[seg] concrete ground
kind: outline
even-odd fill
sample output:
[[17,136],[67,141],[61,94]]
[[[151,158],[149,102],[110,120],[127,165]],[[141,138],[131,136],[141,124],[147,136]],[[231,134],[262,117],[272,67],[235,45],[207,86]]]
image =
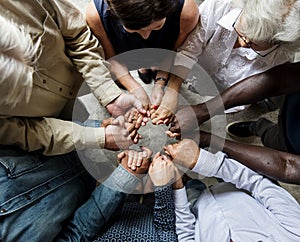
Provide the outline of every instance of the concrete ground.
[[[278,110],[266,113],[262,107],[258,105],[253,105],[242,111],[232,114],[228,114],[215,117],[212,119],[213,131],[214,133],[226,138],[231,139],[225,132],[225,128],[227,123],[238,120],[255,120],[261,117],[265,117],[277,123]],[[164,145],[169,142],[173,142],[173,140],[168,139],[164,133],[167,128],[161,125],[159,126],[153,126],[150,122],[147,126],[142,128],[141,131],[143,138],[139,145],[144,145],[149,147],[155,151],[153,152],[160,151],[163,146]],[[114,162],[117,152],[97,150],[87,151],[86,153],[89,157],[97,162]],[[108,116],[105,110],[98,105],[96,100],[91,97],[85,97],[85,101],[89,104],[90,110],[92,114],[90,118],[99,118],[99,114],[101,117]],[[186,99],[192,103],[202,102],[204,98],[194,94],[185,88],[184,88],[181,102]],[[282,183],[280,184],[285,188],[300,202],[300,186]],[[75,5],[85,14],[87,4],[90,0],[72,0]],[[255,138],[246,142],[257,145],[262,145],[259,138]],[[215,180],[202,177],[207,185],[209,185],[215,182]],[[204,124],[202,128],[207,129],[212,125]],[[146,88],[150,94],[151,86],[144,87]]]

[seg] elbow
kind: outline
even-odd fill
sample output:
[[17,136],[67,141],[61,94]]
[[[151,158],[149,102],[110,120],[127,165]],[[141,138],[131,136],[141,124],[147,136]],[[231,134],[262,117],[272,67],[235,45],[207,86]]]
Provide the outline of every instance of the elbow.
[[284,169],[283,169],[281,181],[287,183],[297,184],[300,185],[300,161],[298,158],[298,162],[294,157],[288,157],[290,158],[286,160]]

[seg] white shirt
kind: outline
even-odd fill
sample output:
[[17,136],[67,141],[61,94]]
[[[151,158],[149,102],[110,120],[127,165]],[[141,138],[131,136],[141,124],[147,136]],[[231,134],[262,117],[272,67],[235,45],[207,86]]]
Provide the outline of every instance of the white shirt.
[[[240,14],[241,10],[233,7],[230,0],[211,0],[203,2],[199,7],[200,13],[200,20],[195,30],[191,33],[183,44],[178,50],[178,52],[173,65],[180,65],[191,69],[197,60],[199,65],[204,68],[216,84],[217,88],[221,91],[229,87],[235,83],[250,76],[261,73],[275,66],[288,62],[292,62],[296,53],[287,50],[284,46],[281,46],[263,58],[249,48],[233,48],[238,36],[232,26]],[[192,59],[187,61],[187,57]],[[264,51],[269,52],[270,50]]]
[[175,204],[176,210],[176,224],[179,241],[188,241],[215,242],[230,241],[231,238],[234,242],[250,242],[265,241],[292,242],[300,241],[300,205],[287,191],[273,183],[268,179],[244,166],[235,160],[227,158],[225,154],[221,152],[213,154],[201,149],[199,158],[193,171],[205,176],[216,177],[222,178],[225,182],[213,186],[205,190],[200,196],[192,209],[193,213],[189,210],[189,203],[187,199],[185,188],[174,191]]

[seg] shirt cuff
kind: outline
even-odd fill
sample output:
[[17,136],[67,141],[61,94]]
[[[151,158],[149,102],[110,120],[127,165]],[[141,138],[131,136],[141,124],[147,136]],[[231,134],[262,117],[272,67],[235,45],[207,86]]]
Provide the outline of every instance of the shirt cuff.
[[205,176],[211,177],[215,175],[221,165],[224,158],[224,154],[220,152],[216,153],[218,154],[213,154],[210,152],[203,149],[201,149],[200,152],[200,154],[197,162],[195,166],[192,170],[192,171],[202,175]]
[[107,84],[105,88],[101,87],[94,90],[93,93],[97,98],[100,104],[105,107],[106,106],[122,94],[122,90],[113,82],[109,84]]
[[173,191],[174,202],[176,207],[181,207],[188,206],[189,202],[187,196],[186,189],[184,186],[183,188],[174,190]]
[[86,148],[95,149],[104,148],[105,142],[105,128],[101,127],[97,128],[91,127],[87,127],[80,125],[76,123],[73,123],[73,140],[72,140],[75,145],[75,148],[79,150],[86,149]]
[[125,193],[131,193],[137,186],[137,185],[141,183],[141,180],[134,175],[129,172],[121,165],[119,165],[114,171],[103,183],[103,184],[111,189],[119,191]]

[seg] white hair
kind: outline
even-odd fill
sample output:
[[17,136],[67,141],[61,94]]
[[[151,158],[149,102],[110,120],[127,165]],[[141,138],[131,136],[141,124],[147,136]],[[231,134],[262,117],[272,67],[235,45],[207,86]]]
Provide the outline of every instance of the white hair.
[[295,50],[295,51],[300,48],[300,0],[233,0],[233,3],[243,9],[240,20],[241,20],[238,27],[241,34],[246,36],[255,43],[262,43],[277,44],[279,43],[283,45],[289,46]]
[[34,64],[39,49],[40,41],[39,39],[36,44],[33,44],[30,34],[25,31],[24,27],[18,25],[2,16],[0,16],[0,92],[0,105],[8,105],[13,108],[19,102],[29,101],[31,94],[33,82]]

